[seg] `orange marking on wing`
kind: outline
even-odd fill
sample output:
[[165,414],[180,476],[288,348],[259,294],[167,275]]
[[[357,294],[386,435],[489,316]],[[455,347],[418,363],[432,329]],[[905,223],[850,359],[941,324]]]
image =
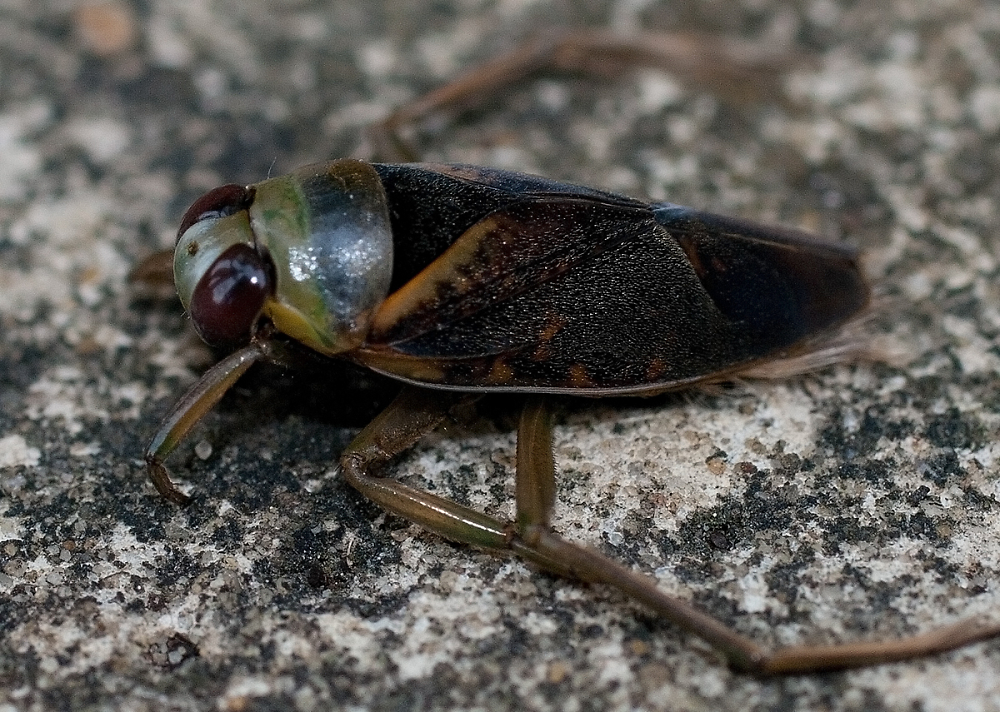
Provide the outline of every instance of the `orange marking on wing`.
[[547,359],[551,356],[551,340],[565,327],[567,320],[554,312],[548,316],[544,325],[538,335],[538,344],[530,357],[536,361],[543,361]]
[[667,364],[662,358],[654,358],[649,364],[646,371],[646,380],[654,384],[667,369]]
[[487,383],[491,385],[505,385],[510,383],[514,376],[514,372],[506,362],[501,359],[497,359],[493,364],[486,378]]
[[382,372],[425,383],[447,383],[446,370],[438,360],[410,356],[390,351],[363,349],[358,349],[349,354],[352,360],[368,367]]
[[481,283],[476,272],[489,262],[483,252],[487,238],[505,230],[504,221],[501,216],[486,217],[471,227],[441,255],[422,270],[419,274],[386,298],[375,313],[371,326],[369,341],[378,342],[408,315],[430,312],[448,296],[465,294]]
[[571,387],[578,388],[582,388],[593,387],[597,385],[590,376],[585,365],[580,364],[574,364],[569,371],[569,383]]

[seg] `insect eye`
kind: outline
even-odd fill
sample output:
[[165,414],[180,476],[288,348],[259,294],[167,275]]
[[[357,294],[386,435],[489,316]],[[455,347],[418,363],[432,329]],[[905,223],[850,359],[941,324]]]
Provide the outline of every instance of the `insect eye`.
[[270,271],[264,259],[250,246],[237,243],[222,253],[198,282],[192,294],[189,311],[197,331],[205,342],[213,346],[228,346],[247,341],[271,288]]
[[236,213],[249,207],[253,200],[255,190],[236,184],[228,184],[214,189],[203,195],[190,206],[183,216],[177,235],[177,241],[193,225],[205,219],[225,217]]

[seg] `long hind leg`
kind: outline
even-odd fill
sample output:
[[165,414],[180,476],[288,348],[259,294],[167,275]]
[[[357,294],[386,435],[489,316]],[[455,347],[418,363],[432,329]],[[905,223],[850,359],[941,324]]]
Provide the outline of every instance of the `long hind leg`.
[[681,600],[663,593],[651,577],[637,573],[595,550],[569,542],[553,532],[549,524],[555,491],[550,417],[544,401],[532,398],[523,410],[518,431],[516,487],[517,515],[513,523],[491,517],[449,500],[374,474],[379,468],[437,426],[457,397],[408,389],[364,430],[345,451],[341,463],[346,479],[362,493],[385,508],[450,539],[491,549],[509,550],[556,574],[610,585],[645,604],[666,619],[699,636],[722,652],[734,668],[758,674],[782,674],[841,669],[910,659],[953,649],[1000,634],[1000,626],[974,618],[927,633],[890,641],[817,646],[795,646],[769,651],[720,621]]
[[745,103],[777,99],[780,94],[780,77],[791,67],[806,61],[789,53],[708,36],[683,33],[643,33],[625,35],[603,30],[579,30],[540,35],[493,59],[471,69],[443,85],[401,106],[386,118],[368,128],[373,154],[381,161],[415,161],[417,156],[400,135],[400,130],[425,118],[443,112],[458,112],[496,100],[497,94],[542,72],[572,72],[608,77],[617,77],[631,70],[644,67],[663,70],[681,81],[707,90],[730,102]]

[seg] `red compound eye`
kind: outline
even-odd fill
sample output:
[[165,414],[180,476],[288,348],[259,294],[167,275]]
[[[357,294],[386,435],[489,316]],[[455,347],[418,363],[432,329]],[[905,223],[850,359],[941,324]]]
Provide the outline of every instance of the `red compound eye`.
[[248,341],[255,323],[271,290],[270,272],[263,258],[248,245],[238,244],[229,248],[222,253],[198,282],[193,292],[189,310],[196,329],[205,342],[213,346],[230,346]]
[[183,216],[177,235],[177,241],[193,225],[205,219],[223,217],[234,214],[249,207],[253,200],[254,189],[234,184],[229,184],[214,189],[205,194],[193,203]]

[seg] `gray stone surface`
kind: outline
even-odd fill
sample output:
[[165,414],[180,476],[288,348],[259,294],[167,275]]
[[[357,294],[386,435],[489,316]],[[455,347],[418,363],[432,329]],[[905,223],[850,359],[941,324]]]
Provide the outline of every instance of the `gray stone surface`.
[[[161,502],[143,478],[141,450],[169,405],[211,360],[172,302],[141,296],[125,281],[132,264],[170,241],[181,211],[202,191],[227,181],[247,182],[315,160],[363,152],[360,128],[392,107],[543,28],[586,26],[702,31],[800,53],[784,69],[782,100],[736,105],[652,71],[610,82],[558,76],[531,82],[454,126],[428,125],[415,138],[425,158],[503,166],[748,217],[804,226],[863,246],[884,299],[866,330],[904,356],[896,365],[839,366],[792,380],[640,402],[562,403],[556,437],[559,478],[558,528],[568,537],[600,547],[765,643],[826,642],[904,634],[980,613],[998,619],[1000,556],[997,257],[1000,9],[972,1],[650,2],[252,2],[232,0],[104,5],[83,11],[72,2],[0,0],[0,711],[64,709],[371,709],[1000,710],[1000,655],[996,641],[920,661],[844,673],[762,681],[733,673],[704,645],[602,587],[581,587],[440,539],[383,513],[347,488],[333,467],[336,454],[390,391],[382,382],[340,369],[317,378],[263,369],[237,387],[172,460],[175,473],[197,498],[187,510]],[[503,400],[415,449],[400,465],[402,476],[494,513],[511,513],[514,404]]]

